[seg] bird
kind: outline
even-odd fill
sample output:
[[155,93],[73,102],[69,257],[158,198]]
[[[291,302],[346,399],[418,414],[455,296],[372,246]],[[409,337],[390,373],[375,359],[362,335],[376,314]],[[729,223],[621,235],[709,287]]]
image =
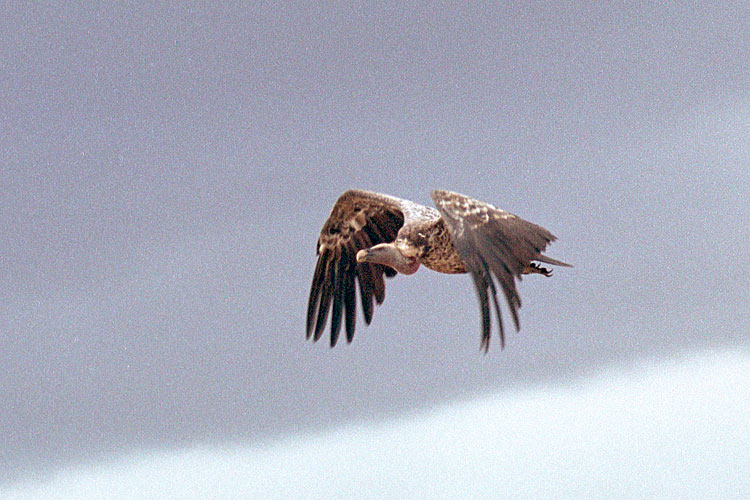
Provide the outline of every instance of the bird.
[[436,208],[372,191],[349,189],[338,198],[321,230],[316,249],[317,258],[308,301],[306,324],[306,337],[316,342],[322,336],[330,314],[330,346],[335,347],[344,321],[347,343],[352,343],[356,325],[356,281],[365,322],[368,326],[372,320],[374,303],[381,305],[385,298],[385,278],[392,278],[398,274],[413,275],[421,265],[431,270],[447,274],[470,273],[477,292],[481,314],[481,349],[488,352],[491,332],[490,303],[491,297],[499,327],[501,350],[505,345],[504,327],[497,296],[498,284],[506,299],[516,331],[520,331],[518,311],[522,303],[515,283],[525,274],[539,274],[549,277],[553,272],[537,263],[567,267],[571,265],[543,254],[548,245],[557,239],[548,230],[489,204],[458,193],[445,190],[433,190],[430,194]]

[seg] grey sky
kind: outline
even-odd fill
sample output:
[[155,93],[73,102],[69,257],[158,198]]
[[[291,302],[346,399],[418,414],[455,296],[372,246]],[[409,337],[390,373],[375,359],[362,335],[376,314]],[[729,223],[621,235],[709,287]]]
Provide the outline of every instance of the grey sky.
[[472,499],[501,498],[565,499],[596,498],[747,498],[750,494],[750,433],[746,432],[750,401],[745,397],[750,383],[750,355],[730,350],[720,353],[699,353],[677,360],[640,361],[628,367],[606,368],[580,381],[520,387],[464,401],[453,401],[385,420],[356,421],[320,432],[291,435],[269,442],[202,445],[148,452],[136,451],[79,467],[74,466],[39,480],[20,481],[0,490],[3,500],[130,500],[162,498],[197,499],[316,499],[449,498]]
[[[0,277],[0,339],[4,360],[0,376],[0,481],[130,451],[229,441],[250,442],[280,434],[387,415],[527,383],[583,375],[603,365],[698,350],[750,347],[749,208],[750,166],[750,11],[744,2],[718,4],[616,7],[596,5],[543,6],[389,5],[256,5],[248,7],[123,5],[7,6],[0,28]],[[451,189],[482,199],[546,227],[559,237],[548,254],[576,265],[548,279],[531,275],[520,284],[522,332],[510,334],[504,352],[494,343],[488,356],[479,355],[479,310],[470,279],[427,272],[388,281],[386,299],[368,328],[359,328],[353,345],[334,348],[304,342],[304,312],[318,232],[338,194],[348,187],[370,188],[428,204],[430,188]]]

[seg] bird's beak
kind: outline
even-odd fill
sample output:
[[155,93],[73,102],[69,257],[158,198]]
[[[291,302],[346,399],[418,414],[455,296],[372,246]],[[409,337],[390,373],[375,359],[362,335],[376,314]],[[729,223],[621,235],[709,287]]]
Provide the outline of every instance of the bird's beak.
[[368,253],[368,249],[364,249],[359,251],[358,251],[356,255],[356,261],[359,263],[367,262],[369,251]]
[[400,273],[408,275],[415,273],[420,264],[418,260],[413,258],[410,259],[403,256],[399,250],[391,243],[381,243],[370,248],[361,250],[356,255],[357,262],[362,263],[367,262],[381,264],[392,268]]
[[393,258],[393,248],[388,244],[379,244],[370,248],[361,250],[356,255],[356,260],[361,263],[366,262],[370,262],[388,265]]

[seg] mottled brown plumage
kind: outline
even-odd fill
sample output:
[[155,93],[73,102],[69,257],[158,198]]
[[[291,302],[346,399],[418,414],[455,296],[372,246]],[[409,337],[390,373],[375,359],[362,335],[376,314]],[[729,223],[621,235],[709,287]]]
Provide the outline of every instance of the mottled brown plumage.
[[504,343],[504,331],[497,298],[495,280],[499,283],[508,303],[517,330],[519,329],[518,310],[521,302],[514,283],[523,274],[536,273],[549,276],[552,272],[531,261],[570,267],[566,263],[549,258],[541,253],[555,238],[549,231],[493,206],[453,192],[436,190],[431,193],[438,210],[406,200],[368,191],[348,190],[339,197],[321,231],[317,247],[318,259],[309,296],[307,319],[307,337],[318,341],[331,311],[331,346],[336,344],[343,320],[348,343],[352,340],[356,324],[355,280],[358,284],[365,323],[370,324],[373,312],[373,301],[381,305],[385,296],[384,277],[414,273],[421,265],[438,272],[450,274],[471,272],[479,297],[482,320],[482,348],[488,350],[490,334],[489,299],[491,295],[498,320],[502,347]]

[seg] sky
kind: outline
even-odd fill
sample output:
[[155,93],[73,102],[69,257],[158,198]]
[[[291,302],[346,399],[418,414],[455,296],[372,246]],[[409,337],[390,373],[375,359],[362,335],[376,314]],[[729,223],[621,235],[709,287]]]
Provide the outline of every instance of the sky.
[[[672,359],[704,359],[706,374],[726,374],[725,356],[742,361],[750,350],[749,228],[750,144],[750,10],[744,3],[584,5],[294,3],[282,5],[122,4],[9,5],[0,24],[0,330],[4,361],[0,376],[0,484],[44,485],[63,470],[116,476],[128,460],[180,460],[181,450],[240,451],[241,470],[261,443],[283,443],[293,435],[289,458],[311,446],[305,439],[352,440],[338,431],[362,424],[392,440],[406,417],[462,407],[472,417],[470,401],[519,409],[512,422],[525,416],[514,391],[531,390],[546,412],[558,411],[556,390],[566,395],[559,405],[585,404],[574,388],[641,363],[653,363],[653,380],[682,373],[668,371]],[[479,309],[470,278],[421,271],[387,281],[386,299],[368,328],[359,327],[352,345],[305,342],[304,317],[318,234],[337,196],[347,188],[370,189],[428,204],[430,189],[451,189],[481,199],[545,227],[558,237],[547,254],[575,265],[548,278],[528,275],[519,286],[521,330],[481,355]],[[712,394],[672,393],[657,383],[675,405]],[[614,417],[590,413],[589,425],[605,433]],[[632,404],[649,415],[654,399],[642,399],[631,389]]]
[[750,355],[738,351],[696,355],[657,363],[639,362],[625,368],[601,370],[587,380],[571,384],[546,384],[512,389],[505,393],[449,403],[379,421],[366,420],[316,434],[291,435],[272,443],[198,446],[180,450],[134,453],[86,467],[73,467],[39,481],[20,482],[0,491],[7,500],[65,499],[242,498],[290,499],[473,498],[664,498],[728,498],[744,498],[750,495],[748,414],[750,405],[746,392],[750,382]]

